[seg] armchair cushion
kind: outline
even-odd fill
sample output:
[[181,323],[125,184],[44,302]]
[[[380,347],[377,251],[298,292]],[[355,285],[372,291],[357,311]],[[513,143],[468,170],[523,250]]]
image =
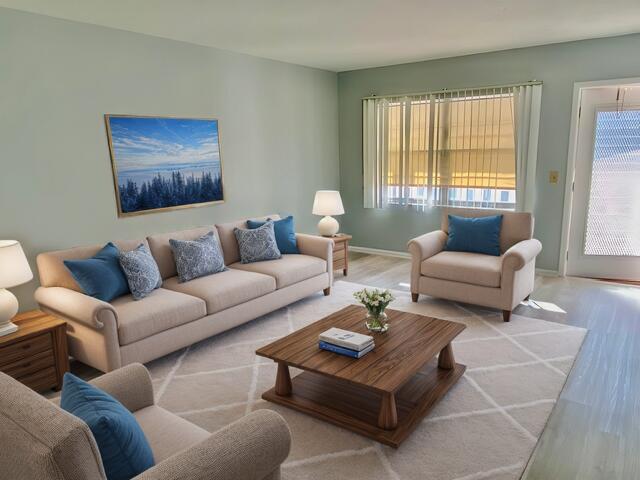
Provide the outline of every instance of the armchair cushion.
[[152,405],[136,411],[133,414],[145,435],[153,452],[156,464],[181,451],[210,437],[210,433],[194,424],[156,405]]
[[448,215],[448,237],[445,250],[450,251],[477,253],[496,256],[500,256],[500,235],[503,216],[501,215],[478,217],[461,217],[453,215]]
[[60,405],[65,410],[87,423],[97,443],[105,472],[108,480],[128,480],[149,468],[155,464],[152,451],[142,430],[133,415],[122,404],[106,393],[69,373],[65,373]]
[[491,287],[500,287],[501,283],[501,275],[503,258],[494,256],[476,253],[443,251],[422,261],[420,268],[421,274],[428,277],[476,285]]

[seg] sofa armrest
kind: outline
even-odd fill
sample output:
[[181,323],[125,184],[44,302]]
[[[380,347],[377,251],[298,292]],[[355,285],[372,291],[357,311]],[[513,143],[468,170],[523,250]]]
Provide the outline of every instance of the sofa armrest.
[[76,291],[61,287],[39,287],[35,293],[35,298],[39,305],[45,310],[76,321],[84,324],[95,329],[103,329],[106,322],[113,322],[117,325],[117,314],[113,306],[108,303]]
[[332,257],[334,242],[331,238],[305,234],[296,233],[296,239],[298,246],[298,248],[302,254],[313,256],[327,260],[332,260]]
[[515,244],[504,253],[502,268],[503,273],[508,270],[515,271],[522,269],[526,264],[535,259],[542,249],[542,246],[540,241],[536,239],[528,239]]
[[414,261],[422,261],[430,257],[435,255],[443,250],[447,239],[447,235],[442,229],[424,234],[409,241],[407,245],[408,249],[411,254]]
[[281,464],[288,456],[291,442],[290,431],[284,419],[278,414],[269,410],[259,410],[243,418],[214,433],[205,440],[172,456],[134,478],[138,480],[261,480],[279,470]]
[[129,410],[133,412],[155,404],[153,387],[150,375],[147,369],[141,363],[133,363],[100,376],[89,382],[115,398]]

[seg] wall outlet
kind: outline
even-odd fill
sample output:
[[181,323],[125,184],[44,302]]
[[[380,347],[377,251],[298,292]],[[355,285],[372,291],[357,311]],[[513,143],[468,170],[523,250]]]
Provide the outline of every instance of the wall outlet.
[[559,171],[553,170],[551,171],[549,171],[549,183],[553,184],[557,184],[559,180]]

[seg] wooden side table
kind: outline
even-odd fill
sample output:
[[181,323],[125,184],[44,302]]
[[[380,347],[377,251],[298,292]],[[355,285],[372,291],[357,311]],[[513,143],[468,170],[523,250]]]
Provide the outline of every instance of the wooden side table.
[[342,269],[344,277],[348,275],[348,246],[349,242],[352,238],[352,236],[347,234],[338,234],[335,236],[330,238],[334,239],[333,262],[333,267],[334,271]]
[[18,326],[18,331],[8,335],[0,337],[0,370],[36,391],[43,391],[49,389],[58,390],[62,388],[63,374],[69,370],[69,363],[66,332],[67,322],[38,310],[18,314],[12,321]]

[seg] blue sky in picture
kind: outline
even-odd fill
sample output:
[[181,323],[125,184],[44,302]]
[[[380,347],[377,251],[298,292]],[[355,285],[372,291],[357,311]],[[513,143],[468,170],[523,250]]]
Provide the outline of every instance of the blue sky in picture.
[[193,173],[197,178],[204,172],[211,173],[213,177],[220,175],[220,161],[217,120],[203,119],[195,119],[128,117],[111,117],[109,121],[119,185],[123,185],[130,179],[139,185],[160,174],[164,176],[170,176],[172,172],[178,172],[189,176]]

